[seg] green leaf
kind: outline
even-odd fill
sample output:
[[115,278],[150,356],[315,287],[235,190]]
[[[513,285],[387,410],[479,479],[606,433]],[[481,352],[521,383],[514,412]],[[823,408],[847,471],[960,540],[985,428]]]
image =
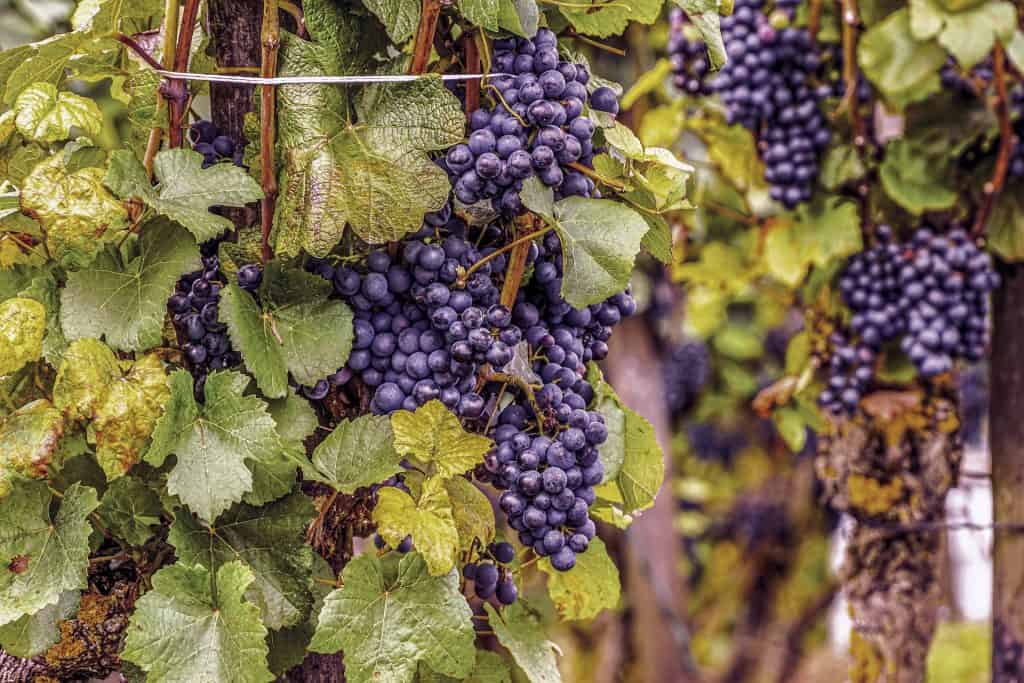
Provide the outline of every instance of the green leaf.
[[822,162],[820,181],[823,186],[830,191],[834,191],[845,184],[861,178],[866,174],[867,170],[856,147],[852,145],[841,144],[832,146],[827,152]]
[[153,536],[161,521],[162,507],[159,496],[137,477],[128,476],[119,478],[109,485],[100,502],[98,513],[105,527],[117,537],[134,546],[141,546]]
[[8,495],[20,476],[38,479],[45,477],[49,466],[57,451],[65,426],[62,415],[46,399],[39,399],[28,404],[0,419],[0,500]]
[[764,186],[764,165],[757,152],[754,140],[750,132],[739,124],[727,125],[721,118],[701,117],[691,117],[685,121],[686,127],[704,140],[707,146],[709,158],[736,187],[740,192]]
[[177,460],[168,477],[166,488],[204,521],[210,523],[253,488],[254,476],[250,468],[265,463],[287,462],[272,418],[267,412],[265,403],[257,396],[243,394],[250,380],[244,375],[230,371],[214,372],[209,375],[204,387],[205,403],[198,406],[192,395],[192,381],[187,372],[180,370],[171,375],[171,397],[164,414],[157,422],[146,460],[155,466],[160,466],[168,454],[177,454]]
[[526,206],[543,217],[558,233],[561,240],[564,263],[564,273],[561,292],[566,301],[576,308],[582,308],[601,301],[625,289],[629,281],[635,259],[641,248],[642,239],[648,230],[648,225],[637,212],[616,201],[571,197],[557,202],[553,208],[553,216],[545,194],[528,192],[521,195]]
[[15,297],[0,303],[0,376],[10,374],[19,370],[27,364],[36,361],[41,357],[46,321],[46,308],[34,299]]
[[403,470],[400,464],[402,458],[394,448],[394,437],[390,419],[385,416],[366,415],[340,422],[327,438],[316,447],[313,454],[313,464],[333,488],[345,494],[352,494],[356,489],[378,483]]
[[275,421],[278,434],[284,442],[295,444],[301,449],[303,441],[315,431],[318,425],[316,413],[308,401],[291,390],[284,398],[272,400],[268,404],[268,410]]
[[646,214],[642,216],[648,225],[648,229],[641,241],[643,248],[661,263],[668,265],[673,264],[673,242],[671,228],[666,220],[660,216],[650,216]]
[[92,528],[87,517],[99,505],[95,490],[75,483],[65,491],[56,514],[51,513],[52,495],[45,482],[25,482],[20,483],[7,497],[0,499],[0,625],[8,624],[26,615],[32,615],[49,605],[57,604],[64,591],[86,588],[89,548],[88,538]]
[[841,259],[862,249],[860,223],[855,203],[831,197],[826,200],[813,202],[800,208],[791,220],[781,218],[773,225],[766,238],[763,255],[769,274],[789,286],[795,286],[803,281],[811,265],[825,268],[835,260]]
[[342,576],[344,586],[327,596],[310,650],[325,654],[344,650],[347,678],[353,683],[407,683],[413,680],[418,662],[423,662],[436,672],[461,679],[470,674],[475,662],[474,636],[470,608],[461,592],[458,574],[454,571],[440,577],[429,576],[424,559],[416,552],[403,556],[398,564],[397,575],[372,554],[357,557],[346,566]]
[[377,491],[377,504],[373,511],[373,520],[377,526],[377,533],[392,547],[398,546],[407,536],[411,536],[415,547],[422,555],[432,576],[445,575],[454,568],[460,546],[460,539],[454,516],[453,503],[441,478],[431,477],[424,482],[418,500],[414,500],[408,493],[393,487],[384,487]]
[[19,96],[14,106],[18,131],[25,137],[45,144],[69,139],[73,136],[72,129],[76,128],[94,138],[99,137],[103,123],[103,115],[95,101],[68,91],[59,92],[54,85],[47,83],[38,83],[23,91]]
[[182,512],[178,514],[167,539],[175,548],[180,561],[202,565],[214,573],[222,566],[234,560],[241,560],[251,571],[255,578],[245,593],[246,600],[259,606],[264,625],[274,630],[297,625],[306,618],[314,601],[308,587],[313,565],[312,548],[305,544],[305,527],[316,514],[309,498],[298,492],[264,507],[236,505],[220,517],[215,525],[207,526],[192,515]]
[[415,31],[419,21],[421,5],[417,0],[363,0],[364,6],[380,19],[390,39],[397,44],[402,43],[411,37]]
[[1008,59],[1019,72],[1024,70],[1024,31],[1015,30],[1010,38],[1004,38],[1003,41]]
[[27,287],[20,292],[20,296],[38,301],[46,308],[46,331],[42,346],[42,356],[51,365],[55,367],[59,366],[68,345],[60,323],[60,303],[59,294],[60,288],[52,271],[47,271],[33,278]]
[[947,9],[940,0],[911,0],[909,7],[910,13],[910,28],[915,38],[922,41],[936,38],[941,45],[946,48],[962,68],[969,69],[982,61],[992,49],[997,39],[1005,41],[1011,39],[1016,23],[1016,10],[1011,2],[996,0],[988,0],[969,8]]
[[256,181],[243,169],[231,164],[216,164],[204,169],[202,155],[189,149],[176,149],[159,152],[154,159],[154,174],[158,184],[154,187],[150,182],[144,167],[131,151],[121,150],[113,152],[104,183],[122,198],[138,198],[157,212],[184,226],[201,242],[215,238],[234,227],[228,218],[211,213],[212,206],[241,207],[263,198],[263,193]]
[[391,423],[394,434],[394,448],[401,455],[414,457],[433,466],[435,472],[443,477],[450,477],[466,472],[482,462],[483,457],[493,446],[493,442],[487,437],[466,432],[457,417],[438,400],[433,400],[413,411],[399,411],[391,415]]
[[996,201],[987,226],[989,247],[1003,260],[1007,262],[1015,262],[1024,260],[1024,197],[1019,186],[1011,186],[1006,188],[1000,194]]
[[[0,81],[6,80],[6,88],[3,99],[4,103],[13,106],[21,92],[36,83],[47,83],[57,86],[65,76],[68,64],[74,57],[79,56],[84,36],[77,33],[66,33],[57,35],[37,43],[4,53],[4,59],[0,66]],[[6,79],[1,78],[6,75]]]
[[204,567],[192,567],[178,563],[163,568],[151,577],[153,588],[136,602],[129,626],[122,657],[146,670],[149,683],[191,683],[199,681],[216,681],[220,683],[268,683],[275,679],[267,667],[266,629],[261,622],[258,608],[244,598],[245,592],[254,579],[252,572],[239,561],[224,564],[214,575]]
[[707,10],[703,7],[704,3],[699,0],[674,0],[675,4],[682,8],[698,31],[701,38],[707,47],[709,62],[713,70],[723,66],[727,61],[727,55],[720,27],[720,15],[718,11]]
[[488,616],[488,621],[499,641],[512,655],[514,660],[531,683],[560,683],[561,679],[556,657],[560,652],[555,644],[549,640],[538,615],[521,599],[512,605],[502,608],[500,613],[490,604],[485,602],[483,606]]
[[865,74],[893,106],[902,108],[908,104],[922,99],[938,91],[940,87],[938,72],[947,59],[946,52],[935,40],[921,41],[915,39],[911,33],[909,9],[904,8],[892,14],[883,21],[873,26],[864,33],[858,45],[858,62]]
[[34,614],[24,616],[15,621],[0,627],[0,645],[7,654],[22,658],[29,658],[43,653],[60,638],[59,622],[72,617],[78,609],[80,598],[80,592],[72,590],[61,594],[57,603],[45,607]]
[[494,510],[488,497],[469,480],[463,477],[454,477],[445,481],[444,485],[450,499],[455,523],[458,533],[460,551],[467,552],[473,547],[475,540],[479,540],[481,545],[486,547],[495,537],[495,521]]
[[[368,89],[357,104],[362,119],[356,124],[341,117],[348,106],[335,86],[288,86],[278,89],[279,128],[281,147],[281,193],[275,220],[275,245],[278,255],[297,255],[301,248],[316,256],[325,256],[340,239],[347,223],[366,242],[377,243],[396,240],[420,227],[425,213],[440,209],[447,200],[450,187],[446,173],[430,161],[426,152],[445,148],[464,136],[464,118],[457,116],[458,102],[435,78],[413,83]],[[333,73],[338,67],[331,55],[317,46],[285,34],[281,43],[281,75],[312,75]]]
[[606,609],[613,609],[618,606],[621,586],[618,569],[607,553],[606,547],[599,537],[594,536],[585,553],[577,554],[576,564],[571,570],[564,572],[553,569],[549,558],[543,558],[537,566],[547,575],[547,586],[549,594],[560,616],[567,620],[584,620],[593,618]]
[[885,158],[879,170],[883,188],[889,197],[913,214],[919,215],[925,211],[947,209],[954,205],[958,197],[947,177],[945,160],[934,158],[923,153],[908,140],[898,139],[887,144]]
[[531,38],[536,34],[539,26],[539,11],[536,0],[499,0],[499,23],[500,27],[522,37]]
[[84,337],[105,337],[108,344],[118,350],[142,350],[158,345],[161,340],[167,298],[173,293],[175,284],[180,275],[201,267],[198,249],[193,238],[181,228],[166,220],[158,219],[142,226],[138,255],[122,267],[110,254],[102,255],[91,268],[69,273],[67,285],[61,295],[61,321],[65,335],[72,340]]
[[486,650],[477,650],[474,669],[468,677],[463,679],[457,679],[439,674],[429,669],[426,665],[421,663],[417,677],[418,683],[454,683],[461,680],[465,683],[512,683],[512,675],[508,665],[499,653]]
[[754,326],[735,323],[727,323],[714,335],[713,344],[716,351],[724,356],[740,361],[748,361],[756,359],[763,355],[763,339]]
[[461,14],[471,23],[491,31],[497,31],[499,27],[499,21],[501,0],[458,0],[458,6]]
[[592,1],[559,6],[560,11],[578,32],[597,37],[606,37],[622,34],[631,20],[645,25],[653,23],[658,18],[664,0],[635,0],[629,3],[611,2],[602,2],[591,0]]
[[45,231],[47,248],[51,256],[65,265],[78,266],[87,264],[101,247],[127,225],[127,211],[102,185],[102,170],[94,167],[85,168],[70,172],[65,166],[63,155],[58,154],[36,165],[24,181],[21,191],[21,207],[23,212],[37,220]]
[[772,416],[773,422],[779,434],[793,453],[798,453],[803,449],[807,436],[805,420],[797,409],[784,407],[775,411]]

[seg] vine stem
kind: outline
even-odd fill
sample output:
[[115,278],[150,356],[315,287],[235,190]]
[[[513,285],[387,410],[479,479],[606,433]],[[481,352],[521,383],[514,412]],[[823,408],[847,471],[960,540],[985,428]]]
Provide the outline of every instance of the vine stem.
[[[572,29],[570,29],[567,34],[575,39],[599,49],[621,57],[625,57],[627,53],[624,49],[618,48],[595,40],[579,33]],[[557,3],[565,5],[565,3]]]
[[[274,86],[264,84],[261,88],[260,130],[261,182],[264,196],[261,200],[261,259],[265,265],[272,255],[269,243],[278,190],[275,161],[276,99]],[[263,0],[263,14],[261,30],[261,66],[260,73],[262,77],[272,77],[276,76],[280,39],[279,7],[278,0]]]
[[[182,72],[187,71],[190,57],[194,28],[199,10],[200,0],[185,0],[178,27],[176,46],[174,52],[173,71]],[[168,100],[169,108],[168,136],[170,147],[175,148],[181,147],[183,143],[183,128],[182,124],[187,107],[188,95],[186,82],[182,80],[172,80],[167,85],[165,96]]]
[[809,9],[808,22],[808,31],[812,42],[816,42],[820,27],[823,8],[823,0],[811,0]]
[[[170,70],[173,64],[179,24],[179,5],[178,0],[165,0],[165,9],[163,30],[164,34],[162,56],[162,63],[165,69]],[[161,145],[163,137],[163,128],[159,124],[159,117],[165,110],[167,103],[158,87],[157,94],[157,107],[156,111],[157,119],[150,131],[143,161],[148,176],[152,181],[154,159]]]
[[281,10],[289,14],[295,20],[297,27],[297,35],[304,40],[309,40],[309,35],[303,12],[300,6],[288,0],[278,0],[278,5]]
[[[501,304],[511,309],[514,303],[525,270],[530,241],[540,234],[549,230],[551,225],[540,231],[535,231],[514,240],[502,249],[511,247],[512,251],[500,297]],[[534,226],[534,217],[532,213],[528,213],[516,220],[517,228],[524,230]]]
[[976,238],[984,233],[987,221],[996,200],[1004,185],[1012,152],[1016,139],[1013,133],[1010,117],[1006,80],[1006,65],[1005,50],[1000,42],[996,41],[993,53],[994,78],[996,89],[996,114],[999,122],[1000,140],[995,168],[992,177],[983,188],[984,197],[978,209],[972,231]]
[[428,63],[441,10],[441,0],[423,0],[420,21],[415,35],[412,60],[410,73],[417,75],[425,73]]
[[[465,73],[481,73],[481,60],[476,40],[478,35],[475,31],[467,34],[463,37],[464,63]],[[479,108],[481,88],[479,79],[472,79],[465,82],[465,109],[467,116],[471,114]],[[487,39],[480,35],[481,40]]]
[[513,250],[521,244],[529,242],[535,238],[548,232],[553,228],[549,226],[542,229],[531,232],[522,236],[503,246],[472,264],[460,280],[464,281],[483,265],[504,253]]
[[854,143],[857,148],[862,148],[867,143],[864,122],[861,116],[857,101],[857,93],[859,76],[856,59],[857,35],[857,28],[859,24],[859,15],[856,0],[839,0],[842,22],[843,75],[845,82],[845,91],[837,113],[841,113],[845,109],[848,114],[854,133]]
[[570,162],[568,166],[581,173],[618,191],[625,191],[626,185],[610,179],[604,176],[592,169],[578,162]]

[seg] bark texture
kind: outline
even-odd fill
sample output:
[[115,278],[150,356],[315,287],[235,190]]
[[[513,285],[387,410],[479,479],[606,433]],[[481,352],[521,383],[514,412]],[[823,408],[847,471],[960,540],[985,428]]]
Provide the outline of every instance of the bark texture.
[[925,680],[926,660],[942,604],[941,569],[946,495],[956,481],[962,452],[955,402],[950,394],[926,395],[920,391],[873,393],[862,402],[863,411],[853,418],[835,421],[831,434],[822,439],[817,469],[832,506],[851,515],[857,523],[848,541],[840,576],[853,619],[853,656],[852,683],[919,683]]
[[992,468],[993,513],[996,526],[993,553],[993,683],[1019,683],[1024,679],[1024,538],[1018,530],[998,529],[999,525],[1024,523],[1024,439],[1024,366],[1019,359],[1024,343],[1024,269],[1016,266],[1002,269],[1002,285],[993,296],[994,324],[990,379],[991,387],[989,434]]
[[608,378],[624,402],[651,422],[665,456],[665,482],[653,507],[645,511],[626,532],[623,572],[630,616],[630,644],[636,669],[632,672],[634,680],[685,683],[700,680],[689,651],[689,633],[683,618],[684,591],[679,570],[681,558],[680,546],[673,525],[675,502],[670,485],[672,473],[671,446],[671,426],[664,396],[663,375],[658,354],[648,327],[643,319],[636,317],[623,322],[611,337],[607,368]]

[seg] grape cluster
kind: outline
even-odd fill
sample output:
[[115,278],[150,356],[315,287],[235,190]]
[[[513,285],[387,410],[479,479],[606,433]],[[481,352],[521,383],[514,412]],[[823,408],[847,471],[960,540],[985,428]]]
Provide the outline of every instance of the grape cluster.
[[673,347],[663,365],[666,403],[672,416],[679,416],[693,405],[710,377],[710,355],[705,345],[698,340],[688,340]]
[[711,85],[706,79],[709,73],[709,64],[706,47],[703,41],[698,37],[688,35],[687,31],[691,28],[682,10],[674,7],[670,13],[670,32],[667,48],[672,69],[672,78],[674,86],[690,96],[706,96],[712,93]]
[[875,246],[850,258],[839,280],[840,293],[852,313],[850,329],[857,341],[853,342],[844,334],[836,333],[830,341],[833,349],[828,387],[818,399],[835,413],[854,410],[873,376],[873,368],[884,343],[899,338],[901,350],[907,354],[922,377],[929,378],[948,372],[958,358],[973,362],[983,358],[987,344],[988,294],[998,285],[998,277],[993,269],[990,256],[975,245],[964,230],[957,229],[944,236],[927,227],[919,228],[908,243],[899,245],[886,225],[875,231],[878,241]]
[[963,97],[970,98],[976,97],[987,88],[994,78],[994,67],[990,56],[967,72],[961,70],[954,59],[950,57],[940,71],[940,81],[943,88],[950,90]]
[[468,142],[449,148],[442,161],[452,180],[455,198],[467,206],[488,199],[494,209],[509,216],[524,211],[519,194],[525,179],[536,175],[546,186],[554,189],[556,198],[571,196],[594,197],[596,185],[586,175],[572,168],[573,163],[592,168],[594,123],[583,113],[587,103],[594,109],[618,113],[618,100],[611,88],[601,87],[588,95],[586,85],[591,77],[585,66],[559,59],[555,33],[541,28],[533,39],[502,39],[495,41],[490,83],[497,93],[496,104],[472,112]]
[[494,596],[502,605],[509,605],[515,602],[518,596],[518,591],[514,579],[507,568],[500,565],[507,565],[515,559],[515,551],[512,545],[506,542],[498,542],[488,545],[486,556],[478,561],[466,564],[463,569],[463,574],[466,579],[474,582],[474,591],[478,598],[487,600]]
[[729,60],[712,83],[727,108],[729,122],[743,125],[757,135],[759,151],[766,165],[765,179],[770,183],[770,196],[790,210],[810,198],[819,172],[821,156],[830,141],[830,132],[819,105],[820,96],[812,86],[810,79],[821,63],[807,31],[791,27],[775,30],[762,10],[763,0],[736,0],[734,14],[722,19],[721,28]]
[[1013,118],[1013,125],[1014,133],[1017,137],[1017,142],[1012,149],[1008,169],[1008,177],[1013,178],[1024,178],[1024,86],[1018,84],[1010,91],[1010,108]]
[[243,145],[236,145],[232,138],[222,134],[218,128],[211,120],[200,120],[193,123],[190,128],[190,140],[193,146],[193,150],[203,155],[204,159],[202,167],[206,168],[224,160],[229,160],[237,166],[242,166],[243,152]]
[[[226,331],[226,325],[220,322],[218,307],[220,294],[225,278],[219,267],[219,261],[214,248],[204,245],[203,268],[182,276],[177,283],[175,293],[169,297],[167,306],[185,357],[195,379],[195,393],[198,400],[202,400],[205,379],[209,371],[229,368],[240,364],[242,358],[232,347]],[[239,272],[240,285],[251,290],[255,289],[262,277],[260,266],[245,266]]]

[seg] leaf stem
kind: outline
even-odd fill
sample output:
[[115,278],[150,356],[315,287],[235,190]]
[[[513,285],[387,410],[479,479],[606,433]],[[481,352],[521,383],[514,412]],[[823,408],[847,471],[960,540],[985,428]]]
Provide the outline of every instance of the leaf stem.
[[[183,129],[182,124],[188,100],[188,91],[186,82],[182,80],[173,80],[167,83],[167,89],[163,92],[169,103],[169,112],[168,135],[170,147],[175,148],[181,147],[183,143]],[[198,15],[200,0],[186,0],[178,25],[177,40],[172,64],[174,71],[183,72],[188,69],[195,23]]]
[[295,20],[297,27],[297,33],[299,37],[305,40],[309,39],[309,35],[306,24],[303,11],[298,5],[288,0],[278,0],[278,5],[281,10],[289,14]]
[[578,162],[572,162],[567,165],[575,170],[620,192],[626,189],[625,185],[604,176],[592,169]]
[[464,285],[467,279],[478,269],[488,262],[496,258],[502,254],[512,250],[519,245],[528,242],[541,235],[549,231],[553,228],[550,226],[537,230],[517,238],[477,261],[468,268],[463,276],[459,279],[460,283]]
[[847,111],[854,134],[854,144],[858,150],[862,149],[867,142],[864,122],[861,116],[857,100],[857,95],[859,76],[856,59],[857,37],[857,29],[859,22],[859,15],[856,0],[838,0],[840,5],[842,28],[843,74],[845,84],[844,93],[836,114]]
[[[478,32],[466,32],[462,39],[464,55],[464,73],[481,73],[481,62],[480,55],[476,41]],[[465,82],[465,111],[467,115],[471,114],[479,108],[481,87],[479,80],[473,79]]]
[[[260,132],[261,182],[264,196],[261,200],[261,259],[263,264],[267,263],[272,255],[269,242],[278,191],[275,159],[276,103],[275,86],[265,85],[261,87]],[[262,55],[260,73],[262,77],[274,77],[277,72],[278,54],[280,43],[279,0],[263,0],[263,14],[261,30],[261,43]]]
[[1006,79],[1006,60],[1005,51],[1001,43],[997,39],[993,52],[994,79],[996,88],[996,100],[995,107],[1000,129],[1000,140],[995,168],[991,179],[985,183],[983,190],[984,196],[976,214],[972,232],[975,237],[981,236],[985,231],[987,221],[996,199],[1002,190],[1007,174],[1011,154],[1016,141],[1010,118]]
[[[621,57],[625,57],[627,53],[624,49],[618,48],[595,40],[579,33],[571,28],[567,34],[575,39],[599,49]],[[609,6],[614,3],[608,3]]]

